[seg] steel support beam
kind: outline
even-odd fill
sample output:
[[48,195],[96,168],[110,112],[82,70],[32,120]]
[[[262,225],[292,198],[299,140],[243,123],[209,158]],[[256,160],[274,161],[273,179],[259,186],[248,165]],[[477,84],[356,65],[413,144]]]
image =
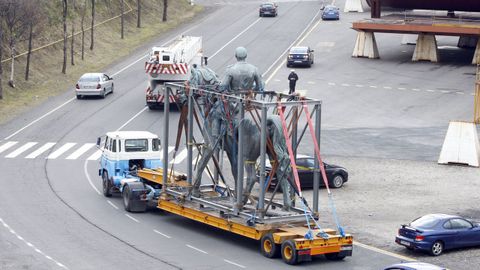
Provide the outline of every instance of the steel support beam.
[[170,96],[170,86],[166,85],[164,87],[164,117],[163,140],[162,144],[163,154],[163,178],[162,193],[165,193],[166,187],[167,189],[168,169],[168,150],[169,142],[168,144],[169,124],[169,118]]
[[260,214],[260,217],[263,218],[265,214],[264,212],[265,190],[265,172],[266,152],[266,148],[267,126],[267,107],[262,107],[261,116],[261,141],[260,148],[261,146],[260,161],[260,180],[259,184],[260,186],[260,190],[258,206],[258,210]]
[[[313,213],[318,214],[319,205],[318,200],[319,202],[319,197],[320,175],[320,167],[318,158],[314,158],[314,172],[313,205],[313,210],[312,208]],[[317,141],[319,149],[320,149],[321,135],[321,104],[319,104],[315,106],[316,111],[315,116],[315,134]],[[313,155],[313,156],[317,156],[315,154],[315,149]]]
[[188,101],[187,130],[187,164],[187,182],[190,186],[192,184],[193,172],[193,120],[194,122],[193,115],[193,101],[192,90],[188,88]]
[[[238,129],[238,140],[237,171],[236,192],[236,196],[235,213],[238,213],[241,209],[243,205],[243,191],[244,169],[244,157],[243,153],[244,135],[243,125],[239,122]],[[239,121],[240,121],[245,118],[245,114],[243,102],[238,102],[239,116]]]

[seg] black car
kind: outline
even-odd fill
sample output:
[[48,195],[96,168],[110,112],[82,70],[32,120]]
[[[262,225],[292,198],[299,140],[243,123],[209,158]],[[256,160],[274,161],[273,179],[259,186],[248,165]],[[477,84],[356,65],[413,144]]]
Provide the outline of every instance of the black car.
[[313,55],[314,50],[309,47],[303,46],[299,47],[292,47],[289,52],[287,58],[287,67],[289,67],[293,65],[305,65],[309,67],[313,64],[314,64],[314,53]]
[[[298,155],[296,162],[297,168],[300,180],[300,184],[302,188],[313,188],[314,170],[314,158],[309,156],[302,156]],[[326,173],[329,185],[329,187],[334,188],[338,188],[342,187],[344,183],[348,181],[348,173],[346,169],[340,166],[324,163]],[[271,180],[270,188],[275,188],[278,182],[275,176]],[[320,186],[325,186],[325,185],[322,177],[320,173]],[[271,166],[266,166],[266,170],[267,174],[271,171]]]
[[267,16],[272,16],[276,17],[278,15],[277,10],[278,7],[276,3],[269,2],[267,3],[261,4],[259,10],[259,15],[260,17]]

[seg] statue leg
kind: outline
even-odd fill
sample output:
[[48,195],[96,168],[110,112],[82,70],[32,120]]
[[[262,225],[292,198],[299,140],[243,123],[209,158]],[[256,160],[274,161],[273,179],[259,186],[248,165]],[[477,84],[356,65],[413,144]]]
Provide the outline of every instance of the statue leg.
[[247,203],[250,196],[252,190],[256,181],[255,170],[255,168],[254,164],[250,163],[246,163],[245,166],[245,168],[247,172],[247,184],[243,194],[243,203],[244,205]]

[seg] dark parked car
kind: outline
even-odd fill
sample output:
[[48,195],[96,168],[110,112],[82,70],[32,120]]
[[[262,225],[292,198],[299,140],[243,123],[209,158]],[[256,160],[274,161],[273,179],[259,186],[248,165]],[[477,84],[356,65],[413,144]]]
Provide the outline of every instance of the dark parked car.
[[421,262],[406,262],[402,263],[391,265],[383,269],[386,270],[447,270],[447,268],[437,266],[432,264]]
[[269,2],[267,3],[261,4],[259,10],[259,15],[260,17],[267,16],[272,16],[276,17],[278,14],[278,10],[277,12],[278,7],[276,3]]
[[[300,184],[302,188],[313,188],[314,168],[314,158],[309,156],[298,155],[296,162],[300,180]],[[344,183],[348,181],[348,173],[346,169],[342,167],[335,165],[324,163],[326,173],[329,184],[329,187],[338,188],[342,187]],[[271,180],[270,188],[275,188],[278,182],[275,176]],[[322,176],[320,174],[320,186],[325,186]],[[268,174],[271,170],[271,166],[267,164],[266,171]]]
[[480,245],[480,229],[479,224],[459,216],[442,214],[429,214],[416,219],[407,225],[402,225],[395,240],[397,244],[402,245],[411,250],[420,250],[429,252],[432,256],[439,256],[444,250],[465,247],[476,246]]
[[326,5],[322,12],[322,20],[339,20],[340,17],[338,16],[340,15],[339,8],[333,5]]
[[300,47],[292,47],[289,52],[287,58],[287,67],[289,67],[293,65],[305,65],[309,67],[313,64],[314,64],[314,53],[313,55],[314,50],[310,49],[310,47],[302,46]]

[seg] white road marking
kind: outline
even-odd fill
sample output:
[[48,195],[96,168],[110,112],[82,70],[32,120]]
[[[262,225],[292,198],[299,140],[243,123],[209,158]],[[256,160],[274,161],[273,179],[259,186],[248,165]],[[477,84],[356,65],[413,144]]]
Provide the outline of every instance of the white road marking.
[[412,91],[419,91],[421,90],[417,88],[413,88]]
[[328,85],[335,86],[336,84],[337,83],[329,82]]
[[343,83],[340,85],[347,87],[351,86],[349,85],[351,84]]
[[259,18],[256,20],[241,32],[238,34],[228,42],[222,46],[222,47],[209,57],[209,59],[211,59],[215,56],[227,46],[234,41],[244,33],[250,29],[253,26],[261,20],[261,18]]
[[425,91],[430,92],[436,92],[436,90],[428,89]]
[[405,90],[407,89],[403,87],[399,87],[396,89],[401,90]]
[[27,125],[18,130],[12,134],[3,139],[6,140],[8,140],[22,131],[39,121],[66,105],[76,99],[76,97],[75,97],[68,100],[59,106],[52,110],[40,117],[33,121]]
[[38,143],[36,142],[28,142],[19,148],[9,154],[4,157],[7,158],[14,158],[18,156],[19,155],[32,147]]
[[466,93],[460,92],[458,92],[457,90],[456,94],[464,95]]
[[8,142],[7,142],[1,146],[0,147],[0,153],[4,152],[5,151],[11,147],[18,143],[19,142],[14,141],[10,141]]
[[363,88],[365,86],[358,84],[354,85],[359,88]]
[[375,88],[376,90],[377,86],[372,85],[368,86],[371,88]]
[[76,159],[87,151],[95,145],[94,143],[86,143],[83,145],[78,149],[66,158],[66,159],[71,160]]
[[87,158],[87,160],[98,160],[101,156],[102,155],[102,151],[101,150],[97,150],[96,152]]
[[313,81],[308,81],[307,84],[311,84],[312,85],[317,84]]
[[392,89],[392,87],[386,86],[382,87],[385,89]]
[[98,195],[102,195],[102,193],[96,188],[91,179],[87,171],[87,167],[88,161],[87,159],[84,163],[84,173],[87,178],[88,181],[92,188],[96,191]]
[[452,91],[445,90],[440,91],[443,93],[450,93]]
[[55,159],[71,148],[77,144],[75,143],[67,143],[65,144],[54,152],[47,157],[47,159]]
[[139,223],[141,222],[128,214],[125,214],[127,217],[134,221],[138,223]]
[[188,244],[185,245],[190,248],[205,254],[208,254],[208,252],[207,252],[195,247]]
[[359,241],[354,241],[353,245],[359,246],[366,249],[379,253],[391,256],[392,257],[397,258],[402,260],[411,261],[417,261],[416,259],[398,254],[394,253],[384,250],[358,242]]
[[55,260],[51,257],[44,254],[41,250],[36,247],[31,243],[27,241],[12,229],[11,229],[9,225],[4,222],[3,219],[0,218],[0,223],[2,223],[5,228],[10,228],[9,230],[11,234],[13,234],[18,239],[23,242],[28,246],[34,250],[36,252],[45,256],[45,258],[52,261],[59,266],[63,268],[68,269],[66,266]]
[[108,203],[117,210],[120,209],[118,207],[109,200],[107,200]]
[[31,159],[35,158],[43,153],[53,147],[56,143],[52,142],[47,142],[49,143],[46,143],[42,146],[33,152],[31,153],[27,156],[24,158]]
[[[188,149],[186,148],[181,151],[180,152],[176,157],[175,159],[175,163],[173,164],[178,164],[180,163],[187,157],[188,153]],[[170,163],[171,164],[173,163],[173,159]]]
[[226,259],[223,260],[228,263],[236,266],[242,268],[247,268],[245,266],[238,264],[234,262],[230,261]]
[[159,232],[159,231],[154,229],[153,231],[156,233],[161,235],[165,237],[170,239],[171,237],[161,232]]
[[127,125],[142,113],[146,110],[148,109],[148,107],[144,107],[143,109],[136,114],[126,122],[120,127],[115,131],[117,131],[121,130],[123,128]]

